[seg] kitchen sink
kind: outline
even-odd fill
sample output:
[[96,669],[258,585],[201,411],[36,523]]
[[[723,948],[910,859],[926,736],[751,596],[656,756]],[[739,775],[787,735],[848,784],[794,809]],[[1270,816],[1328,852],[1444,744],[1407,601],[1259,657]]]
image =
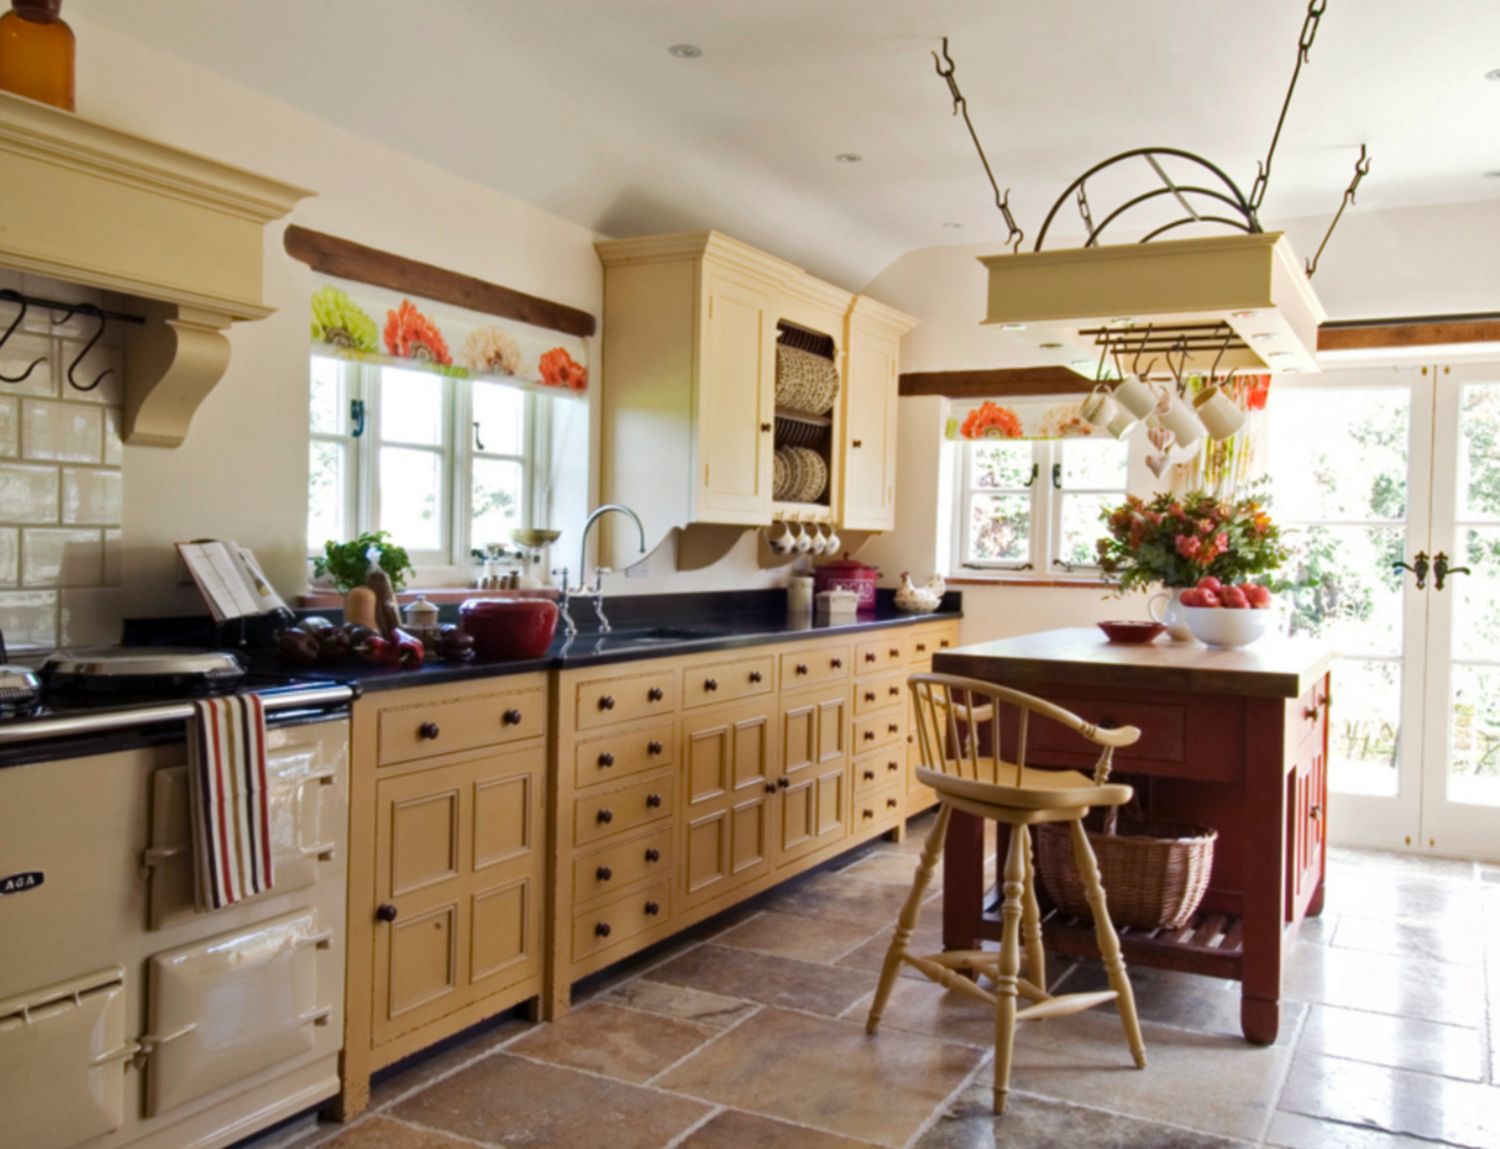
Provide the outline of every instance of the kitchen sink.
[[727,632],[716,628],[649,627],[645,628],[625,628],[615,629],[607,633],[580,633],[570,641],[575,649],[589,649],[597,651],[614,650],[644,646],[667,646],[709,640],[723,636]]

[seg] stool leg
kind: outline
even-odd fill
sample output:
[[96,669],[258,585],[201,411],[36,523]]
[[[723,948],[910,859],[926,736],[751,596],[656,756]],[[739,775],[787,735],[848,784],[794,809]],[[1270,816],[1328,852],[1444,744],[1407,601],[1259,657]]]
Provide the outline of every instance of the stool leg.
[[1029,847],[1029,834],[1026,825],[1010,826],[1010,840],[1003,872],[1002,936],[996,992],[995,1033],[995,1061],[993,1095],[993,1107],[996,1114],[1004,1114],[1007,1103],[1017,1008],[1018,978],[1021,954],[1020,930],[1023,913],[1023,894]]
[[1117,1006],[1128,1043],[1137,1067],[1146,1068],[1146,1054],[1130,983],[1125,968],[1117,935],[1108,914],[1106,899],[1096,859],[1080,819],[1070,823],[1076,868],[1083,883],[1095,924],[1096,939],[1111,987],[1117,995]]
[[942,853],[951,809],[943,804],[922,852],[912,887],[899,915],[895,932],[884,960],[878,985],[867,1020],[867,1034],[876,1033],[881,1016],[896,982],[902,961],[917,923],[922,903]]
[[1044,994],[1048,991],[1045,951],[1043,946],[1039,905],[1035,889],[1036,875],[1033,846],[1028,829],[1023,901],[1023,917],[1022,922],[1029,980]]

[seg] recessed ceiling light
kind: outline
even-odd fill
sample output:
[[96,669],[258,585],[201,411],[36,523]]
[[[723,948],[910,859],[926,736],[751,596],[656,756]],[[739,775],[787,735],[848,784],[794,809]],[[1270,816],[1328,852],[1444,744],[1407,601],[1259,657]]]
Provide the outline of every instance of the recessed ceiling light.
[[1013,322],[999,324],[999,329],[1004,332],[1013,332],[1024,331],[1027,326],[1025,323]]
[[863,158],[860,154],[849,152],[835,154],[834,159],[838,162],[848,164],[852,164],[862,162]]
[[963,225],[961,222],[947,221],[942,224],[943,228],[948,229],[962,229]]
[[669,54],[678,59],[696,59],[703,55],[702,49],[696,45],[688,43],[680,43],[670,46],[668,50]]
[[1290,357],[1293,353],[1288,350],[1276,350],[1268,353],[1268,358],[1283,358]]
[[1500,81],[1500,68],[1495,68],[1485,73],[1485,79],[1492,81]]
[[1044,342],[1039,345],[1041,349],[1045,349],[1050,350],[1059,349],[1064,345],[1060,342]]
[[1242,319],[1253,317],[1255,315],[1255,311],[1251,310],[1241,310],[1232,312],[1230,317]]
[[1134,321],[1132,317],[1120,317],[1109,320],[1106,326],[1113,327],[1128,327],[1133,325]]
[[1251,338],[1258,341],[1269,341],[1274,340],[1278,337],[1276,332],[1259,332],[1252,334]]

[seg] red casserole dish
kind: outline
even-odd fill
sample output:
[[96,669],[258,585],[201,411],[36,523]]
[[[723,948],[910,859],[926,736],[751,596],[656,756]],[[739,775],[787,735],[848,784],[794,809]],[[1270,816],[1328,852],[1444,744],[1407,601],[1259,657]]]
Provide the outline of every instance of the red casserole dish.
[[547,653],[556,629],[559,614],[556,602],[547,598],[524,597],[469,599],[460,606],[460,628],[474,638],[476,654],[482,658],[511,660],[543,657]]

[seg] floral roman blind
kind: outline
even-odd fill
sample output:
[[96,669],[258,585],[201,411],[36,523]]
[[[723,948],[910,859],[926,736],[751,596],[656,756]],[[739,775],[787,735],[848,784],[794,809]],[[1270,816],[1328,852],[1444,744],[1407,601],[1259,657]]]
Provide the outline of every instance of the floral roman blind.
[[1107,435],[1083,418],[1080,408],[1083,396],[1074,398],[1034,399],[1012,402],[988,400],[955,408],[946,425],[945,436],[951,440],[1011,439],[1016,440],[1046,440]]
[[459,378],[491,379],[561,397],[585,395],[589,377],[586,342],[581,338],[544,328],[353,282],[320,276],[311,300],[311,337],[319,353],[358,362],[383,364]]

